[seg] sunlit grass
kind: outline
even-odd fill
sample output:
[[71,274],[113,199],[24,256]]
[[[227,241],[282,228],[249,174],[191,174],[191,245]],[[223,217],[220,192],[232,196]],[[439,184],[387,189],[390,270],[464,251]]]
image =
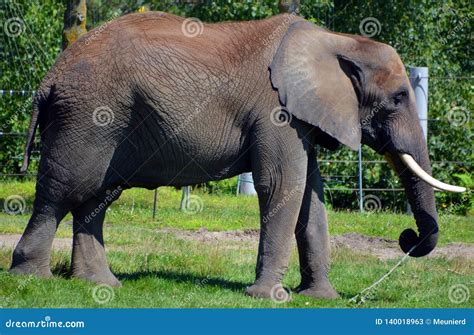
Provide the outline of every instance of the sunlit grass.
[[[258,206],[257,197],[237,197],[233,195],[212,195],[197,191],[192,193],[200,198],[202,202],[202,211],[192,214],[179,210],[181,191],[169,187],[158,189],[157,211],[155,219],[152,218],[153,200],[153,191],[137,188],[124,191],[119,200],[112,204],[107,213],[105,221],[107,225],[131,225],[145,228],[156,229],[167,227],[191,230],[196,230],[203,228],[213,231],[255,229],[259,229]],[[415,228],[415,223],[412,216],[404,214],[384,213],[365,213],[338,211],[328,211],[330,234],[338,235],[350,232],[354,232],[366,235],[397,239],[402,230],[410,227]],[[34,196],[34,182],[12,182],[0,184],[0,202],[12,195],[21,195],[26,201],[26,210],[24,214],[12,216],[5,213],[0,213],[0,233],[22,233],[31,213]],[[449,215],[441,215],[439,220],[440,228],[440,245],[451,242],[461,242],[474,243],[474,231],[472,227],[473,217],[468,217]],[[70,236],[71,231],[70,227],[63,224],[59,229],[57,236],[61,237]],[[70,213],[62,222],[72,220]]]
[[[11,249],[0,249],[0,305],[6,307],[276,307],[473,307],[472,299],[456,305],[449,300],[449,288],[456,284],[463,284],[471,289],[474,282],[474,260],[410,258],[384,282],[360,305],[350,304],[349,299],[379,278],[395,264],[398,260],[382,261],[370,255],[363,255],[348,249],[338,248],[333,250],[330,278],[342,298],[332,301],[316,300],[292,294],[293,300],[283,304],[246,297],[243,293],[246,286],[253,282],[257,249],[254,242],[226,241],[211,243],[183,240],[159,230],[164,227],[195,230],[204,227],[210,230],[234,230],[258,228],[257,198],[226,195],[211,195],[195,192],[202,200],[203,210],[193,215],[178,210],[181,192],[172,188],[161,188],[158,194],[158,209],[156,219],[152,219],[153,192],[140,189],[127,190],[118,202],[113,204],[106,217],[105,240],[111,269],[123,283],[123,288],[113,289],[113,298],[102,305],[92,298],[95,285],[69,277],[70,251],[54,251],[51,263],[56,277],[49,279],[8,275],[7,271],[11,258]],[[329,212],[330,234],[337,235],[352,232],[395,239],[403,229],[414,225],[412,218],[406,215],[383,213],[364,214],[345,212]],[[20,195],[26,200],[26,212],[22,215],[0,214],[0,233],[22,233],[30,214],[34,191],[33,183],[3,183],[0,189],[0,200],[12,195]],[[441,243],[456,242],[473,243],[472,218],[451,216],[441,218]],[[299,280],[297,253],[294,249],[284,284],[290,288],[297,287]],[[71,237],[71,226],[63,223],[59,229],[57,237]],[[64,221],[72,220],[69,215]]]
[[[449,300],[449,288],[458,283],[472,287],[474,265],[472,261],[448,261],[440,259],[411,259],[384,282],[360,305],[349,302],[351,298],[384,274],[395,264],[396,260],[384,262],[370,256],[357,254],[345,249],[337,249],[333,254],[333,265],[329,276],[342,298],[332,301],[315,300],[292,293],[293,301],[283,304],[246,297],[243,293],[246,286],[251,284],[254,276],[256,250],[253,245],[243,244],[236,250],[223,245],[208,245],[192,241],[179,240],[168,235],[146,233],[130,227],[129,236],[134,235],[125,251],[115,251],[114,237],[108,236],[108,243],[111,247],[108,256],[112,270],[123,283],[123,287],[113,290],[114,298],[103,305],[93,299],[94,284],[68,278],[67,270],[70,263],[70,254],[66,252],[53,252],[53,267],[56,277],[52,279],[41,279],[34,277],[13,276],[6,273],[10,258],[10,250],[0,251],[0,294],[3,298],[2,305],[6,307],[473,307],[471,300],[457,305]],[[297,258],[294,251],[284,285],[293,288],[298,285],[299,277]],[[138,248],[133,247],[141,237],[147,241]]]

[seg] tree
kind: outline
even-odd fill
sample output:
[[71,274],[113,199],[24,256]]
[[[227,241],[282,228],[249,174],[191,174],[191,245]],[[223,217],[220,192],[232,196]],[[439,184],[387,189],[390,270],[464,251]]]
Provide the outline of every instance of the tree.
[[280,0],[278,6],[280,13],[298,13],[300,10],[300,0]]
[[72,44],[79,38],[87,32],[86,26],[86,22],[87,10],[86,0],[72,0],[69,1],[65,12],[64,19],[63,39],[62,44],[62,49],[65,50],[68,46]]

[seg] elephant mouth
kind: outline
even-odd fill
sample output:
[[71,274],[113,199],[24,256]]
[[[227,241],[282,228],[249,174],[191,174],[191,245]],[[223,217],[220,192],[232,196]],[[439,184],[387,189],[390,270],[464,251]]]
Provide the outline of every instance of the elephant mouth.
[[431,186],[437,190],[458,193],[466,192],[466,188],[453,185],[447,184],[438,180],[438,179],[434,178],[425,171],[422,168],[415,160],[411,155],[403,153],[399,153],[400,159],[404,164],[412,173]]

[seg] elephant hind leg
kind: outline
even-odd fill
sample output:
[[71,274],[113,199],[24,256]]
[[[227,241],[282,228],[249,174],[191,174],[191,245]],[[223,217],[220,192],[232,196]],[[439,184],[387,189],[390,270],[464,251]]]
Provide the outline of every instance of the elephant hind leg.
[[328,279],[328,273],[330,265],[330,245],[328,232],[327,217],[324,204],[324,193],[322,181],[316,159],[315,151],[313,149],[309,155],[308,166],[308,172],[307,183],[299,216],[295,232],[299,255],[300,263],[301,283],[297,289],[298,293],[316,298],[331,299],[339,297],[338,293],[334,289]]
[[34,205],[33,213],[23,234],[13,253],[10,273],[17,274],[33,274],[45,277],[53,276],[50,269],[50,258],[52,245],[55,233],[60,222],[69,211],[62,206],[55,206],[41,197],[36,197]]
[[121,286],[119,281],[110,270],[106,258],[103,237],[103,224],[106,210],[113,200],[117,199],[121,192],[115,194],[116,190],[111,193],[104,194],[100,197],[91,198],[73,211],[73,240],[72,263],[72,273],[73,277],[84,279],[97,283],[113,286]]

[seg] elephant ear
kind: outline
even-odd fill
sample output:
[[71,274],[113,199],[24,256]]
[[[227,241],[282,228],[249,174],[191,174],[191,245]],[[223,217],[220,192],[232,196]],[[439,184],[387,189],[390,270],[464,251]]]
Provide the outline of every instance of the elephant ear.
[[347,37],[331,33],[308,22],[302,21],[291,25],[282,40],[270,66],[270,76],[273,87],[278,90],[280,101],[294,117],[319,128],[324,132],[341,143],[357,151],[361,139],[358,93],[359,95],[363,74],[356,64],[343,54],[343,50],[351,49],[350,43],[354,41]]

